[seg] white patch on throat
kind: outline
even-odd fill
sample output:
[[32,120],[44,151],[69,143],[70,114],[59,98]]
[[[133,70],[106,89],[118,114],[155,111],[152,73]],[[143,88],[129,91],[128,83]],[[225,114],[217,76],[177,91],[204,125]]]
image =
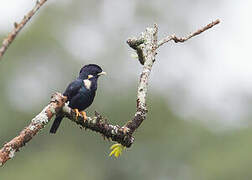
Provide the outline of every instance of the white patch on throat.
[[85,87],[89,90],[90,90],[92,82],[90,80],[86,79],[84,80],[83,80]]

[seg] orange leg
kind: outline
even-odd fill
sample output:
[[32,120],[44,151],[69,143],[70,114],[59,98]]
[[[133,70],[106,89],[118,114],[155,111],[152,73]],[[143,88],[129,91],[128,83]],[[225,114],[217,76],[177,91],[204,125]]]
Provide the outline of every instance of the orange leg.
[[80,117],[80,111],[79,113],[78,109],[74,109],[74,110],[76,114],[76,121],[78,117],[79,115]]
[[87,119],[87,116],[85,111],[81,111],[80,113],[83,117],[84,119],[84,123]]
[[130,129],[126,127],[122,127],[124,135],[125,134],[127,134],[130,130]]

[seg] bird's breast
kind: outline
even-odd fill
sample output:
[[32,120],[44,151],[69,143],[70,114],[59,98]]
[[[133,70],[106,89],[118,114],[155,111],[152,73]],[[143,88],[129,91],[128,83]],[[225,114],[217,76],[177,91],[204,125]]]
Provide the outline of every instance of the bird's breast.
[[94,99],[95,95],[95,91],[89,90],[88,91],[85,87],[81,88],[78,94],[70,100],[69,107],[76,109],[81,110],[81,111],[85,109],[91,105]]

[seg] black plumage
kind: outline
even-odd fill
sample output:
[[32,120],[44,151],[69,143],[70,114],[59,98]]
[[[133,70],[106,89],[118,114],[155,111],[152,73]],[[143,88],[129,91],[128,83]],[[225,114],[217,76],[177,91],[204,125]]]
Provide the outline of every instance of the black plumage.
[[[67,101],[69,102],[69,107],[76,110],[81,111],[85,110],[85,109],[91,105],[94,99],[96,93],[97,85],[97,81],[100,75],[101,75],[105,74],[99,66],[95,64],[90,64],[83,67],[82,67],[80,71],[79,76],[77,79],[70,83],[63,94],[63,95],[67,97]],[[51,125],[50,133],[56,133],[57,130],[64,116],[63,114],[58,114],[55,119],[52,126]]]

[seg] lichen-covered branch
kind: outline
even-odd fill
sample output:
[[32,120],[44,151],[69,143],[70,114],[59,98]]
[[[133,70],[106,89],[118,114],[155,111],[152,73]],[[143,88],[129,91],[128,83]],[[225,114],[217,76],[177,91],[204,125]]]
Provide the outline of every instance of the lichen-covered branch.
[[[135,46],[142,46],[141,48],[142,52],[141,53],[143,54],[144,64],[142,72],[140,76],[140,78],[137,93],[137,107],[136,112],[133,119],[126,124],[125,127],[129,128],[129,133],[133,135],[134,132],[141,124],[146,118],[147,109],[146,104],[147,89],[148,85],[149,78],[153,64],[155,61],[157,42],[157,33],[158,29],[156,24],[153,28],[147,28],[146,30],[141,36],[138,40],[134,39],[130,39],[127,41],[130,46],[131,47],[136,50],[137,49],[133,47]],[[140,58],[139,56],[139,61],[141,62]],[[139,43],[137,42],[142,42],[144,43]]]
[[133,48],[137,52],[139,60],[140,63],[144,65],[143,70],[140,76],[140,79],[138,87],[137,96],[137,109],[133,119],[126,123],[124,127],[128,128],[129,134],[133,134],[134,132],[141,124],[146,118],[147,111],[146,102],[147,90],[150,73],[154,62],[155,62],[155,57],[157,53],[157,49],[164,44],[172,40],[176,43],[179,42],[184,42],[197,35],[207,30],[220,23],[220,19],[219,21],[218,19],[207,25],[193,33],[192,33],[186,37],[182,38],[179,38],[174,35],[170,36],[168,36],[158,42],[157,39],[158,28],[156,24],[155,24],[153,28],[147,28],[146,31],[141,34],[141,37],[128,39],[127,42],[131,48]]
[[35,136],[39,130],[43,128],[56,113],[63,113],[69,119],[82,127],[102,134],[106,138],[118,142],[119,144],[112,146],[114,149],[111,154],[116,153],[114,155],[118,157],[122,150],[121,146],[124,147],[130,147],[134,141],[133,134],[146,118],[147,112],[146,100],[148,84],[150,75],[155,59],[157,49],[162,45],[172,40],[175,42],[183,42],[207,30],[220,22],[218,19],[204,27],[184,38],[177,38],[175,35],[169,36],[158,42],[158,28],[156,24],[151,28],[147,28],[141,35],[139,38],[130,38],[127,42],[131,48],[132,48],[137,52],[139,61],[143,65],[143,69],[141,73],[137,93],[137,99],[136,112],[133,118],[122,127],[109,124],[106,119],[96,112],[94,117],[88,117],[84,120],[83,116],[76,117],[75,111],[68,107],[66,97],[65,97],[59,93],[54,94],[49,105],[44,108],[41,113],[36,116],[32,121],[30,125],[23,129],[20,134],[9,142],[5,143],[3,147],[0,151],[0,166],[2,166],[5,162],[13,157],[15,152],[17,151]]
[[67,118],[84,128],[100,133],[105,137],[110,140],[116,141],[126,147],[130,147],[134,141],[134,137],[125,131],[125,128],[117,125],[116,126],[109,124],[106,119],[102,117],[99,113],[95,112],[95,117],[89,117],[85,120],[81,115],[76,119],[76,112],[68,107],[67,103],[65,103],[67,99],[63,95],[59,93],[55,93],[52,97],[50,102],[36,117],[32,119],[30,124],[21,131],[19,135],[14,138],[10,141],[4,144],[3,148],[0,151],[0,166],[2,166],[5,162],[14,157],[15,152],[16,152],[28,142],[46,125],[47,125],[50,120],[53,116],[59,112],[63,112]]
[[60,111],[63,106],[64,106],[66,99],[66,98],[62,96],[58,93],[57,93],[52,96],[51,101],[36,117],[32,119],[30,124],[21,131],[19,135],[14,138],[10,141],[4,144],[3,148],[0,151],[0,166],[2,166],[5,162],[14,157],[14,153],[16,152],[28,142],[37,134],[39,130],[40,130],[47,124],[53,116],[55,114]]
[[40,8],[47,0],[37,0],[36,3],[36,4],[32,10],[26,15],[24,17],[20,23],[14,23],[14,28],[3,41],[2,44],[2,46],[0,48],[0,61],[2,57],[11,43],[13,42],[15,38],[22,29],[26,24]]
[[96,132],[100,133],[103,137],[108,139],[119,143],[126,147],[130,147],[134,141],[134,137],[130,134],[129,134],[125,128],[126,127],[121,127],[118,125],[112,125],[108,123],[106,118],[102,117],[98,112],[95,112],[95,116],[93,117],[88,117],[84,120],[83,116],[79,115],[77,119],[76,116],[76,112],[70,108],[66,105],[65,107],[64,105],[63,112],[64,112],[66,117],[77,124],[81,127],[85,129],[89,129]]

